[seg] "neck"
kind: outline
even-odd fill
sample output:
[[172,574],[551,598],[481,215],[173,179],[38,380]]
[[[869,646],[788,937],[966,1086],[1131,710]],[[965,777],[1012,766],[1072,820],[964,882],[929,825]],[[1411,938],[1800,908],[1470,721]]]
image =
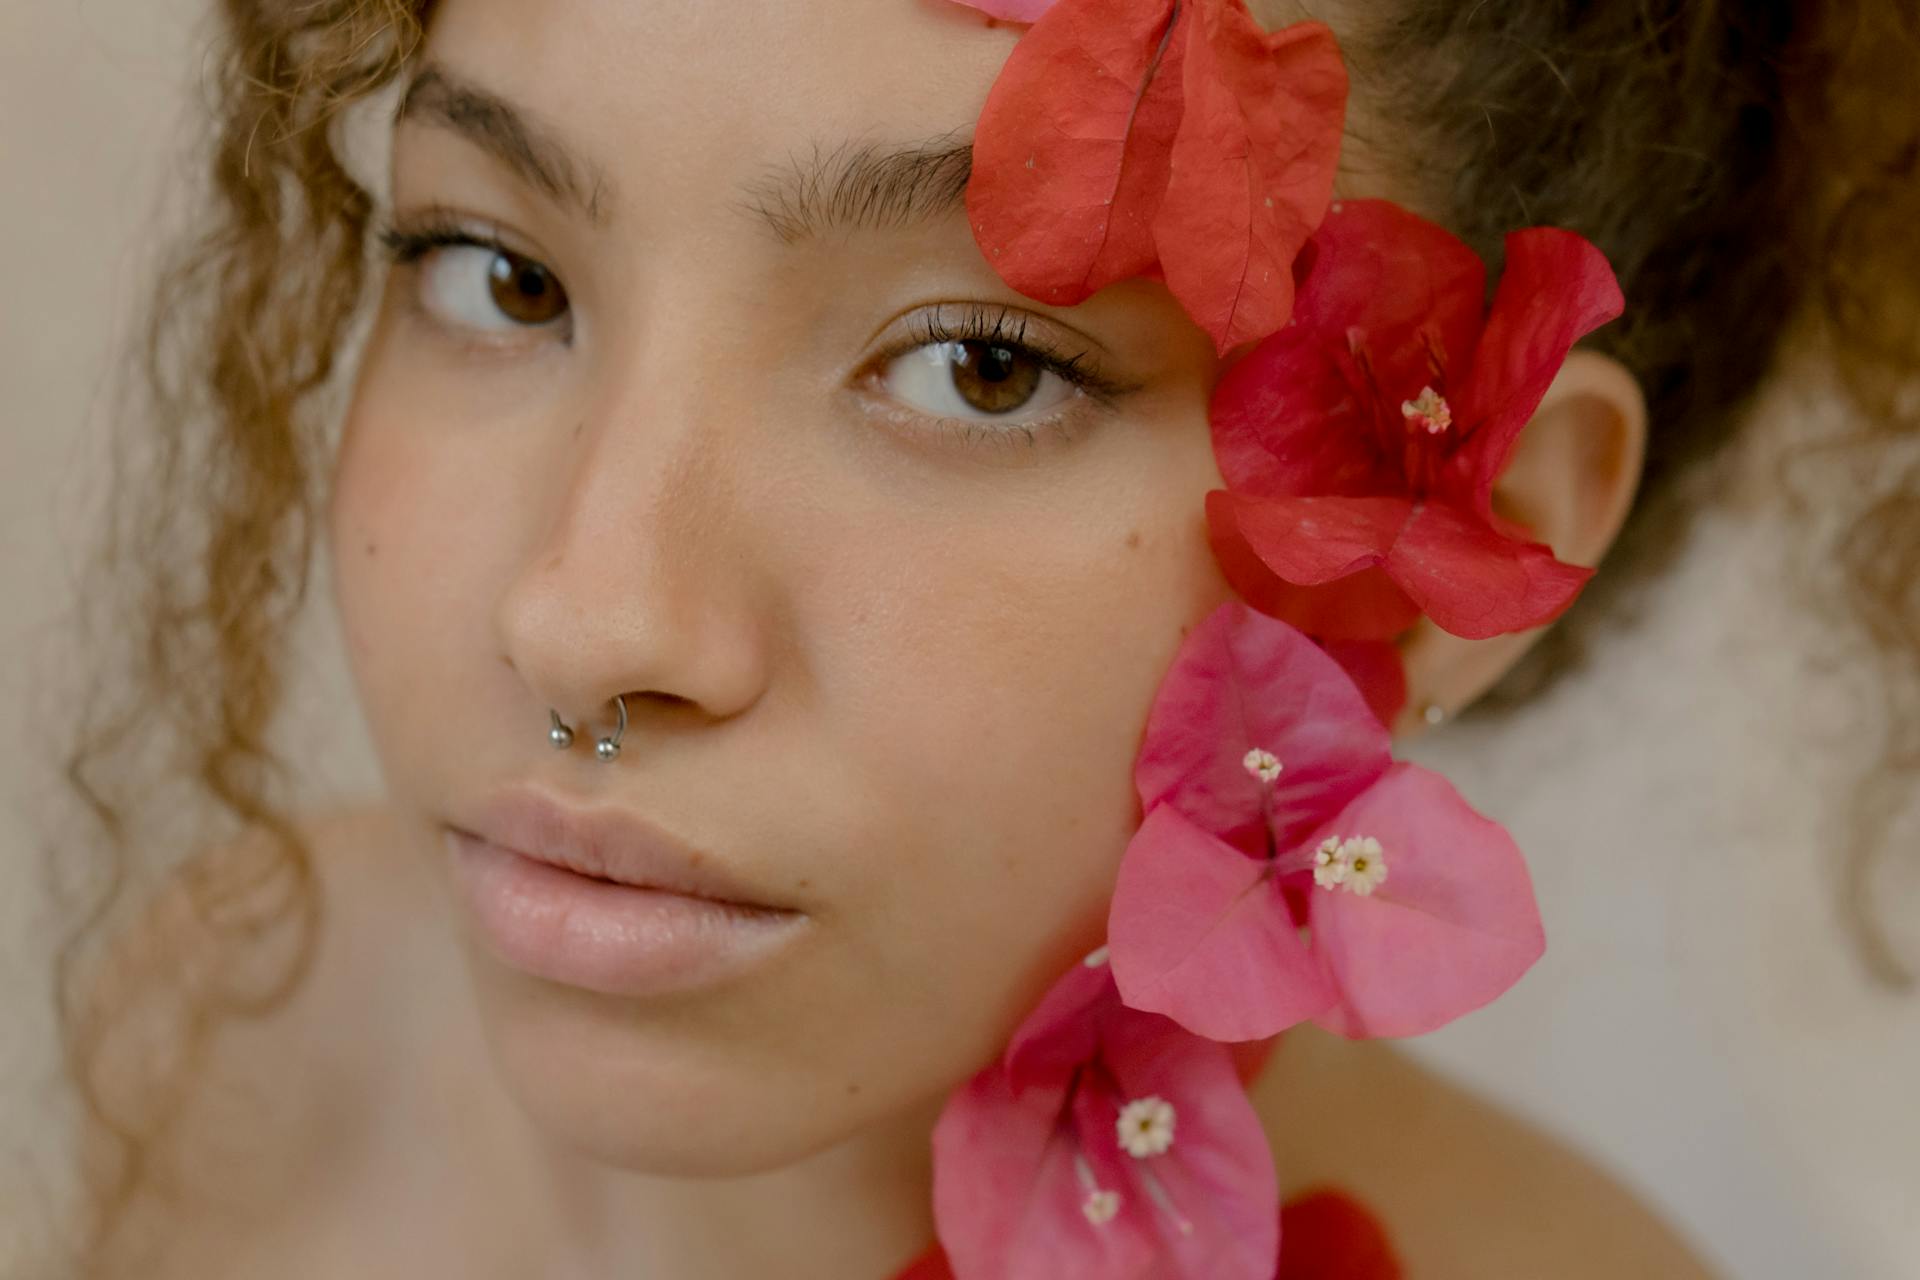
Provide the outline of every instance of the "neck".
[[889,1118],[833,1146],[778,1168],[731,1177],[662,1177],[608,1166],[538,1130],[514,1108],[517,1145],[525,1150],[523,1173],[549,1274],[557,1277],[644,1276],[652,1280],[737,1280],[738,1276],[890,1280],[932,1241],[930,1137],[943,1097]]

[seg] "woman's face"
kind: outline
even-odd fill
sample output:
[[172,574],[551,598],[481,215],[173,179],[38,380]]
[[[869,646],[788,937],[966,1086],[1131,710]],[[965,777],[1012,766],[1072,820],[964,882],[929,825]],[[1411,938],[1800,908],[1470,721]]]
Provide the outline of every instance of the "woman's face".
[[[1134,280],[1069,310],[1036,305],[1001,284],[974,245],[945,150],[965,140],[1017,32],[944,0],[670,5],[459,0],[437,5],[422,61],[441,75],[395,132],[393,212],[401,231],[445,224],[506,247],[441,246],[391,274],[345,426],[329,520],[337,597],[357,682],[393,796],[438,875],[454,877],[441,832],[499,785],[528,782],[571,804],[636,813],[798,921],[771,954],[718,982],[634,997],[538,978],[500,959],[450,894],[491,1043],[511,1091],[543,1125],[607,1161],[659,1171],[745,1171],[783,1164],[941,1095],[985,1063],[1059,970],[1099,941],[1116,864],[1138,818],[1129,771],[1153,693],[1186,628],[1227,595],[1205,547],[1202,494],[1218,484],[1204,414],[1216,368],[1211,346],[1159,285]],[[621,693],[631,717],[617,760],[593,757]],[[548,745],[549,707],[581,735],[571,751]]]

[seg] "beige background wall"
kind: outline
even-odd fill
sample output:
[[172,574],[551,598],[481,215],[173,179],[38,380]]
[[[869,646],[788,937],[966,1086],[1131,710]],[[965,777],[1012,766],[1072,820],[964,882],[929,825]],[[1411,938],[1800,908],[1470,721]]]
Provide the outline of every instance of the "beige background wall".
[[12,1275],[43,1228],[41,1184],[53,1176],[43,1118],[50,1067],[43,919],[27,876],[33,856],[25,815],[49,784],[38,715],[59,714],[38,697],[36,656],[55,640],[66,590],[79,481],[98,470],[87,425],[110,332],[130,299],[131,265],[154,232],[148,217],[191,69],[189,25],[200,6],[171,0],[101,3],[91,0],[0,0],[0,263],[0,541],[0,703],[8,712],[0,722],[0,1274]]
[[[1575,1140],[1659,1202],[1731,1273],[1753,1278],[1843,1275],[1883,1280],[1920,1277],[1920,1112],[1904,1079],[1920,1069],[1920,1005],[1864,989],[1828,914],[1820,853],[1840,775],[1804,765],[1845,755],[1848,682],[1821,683],[1809,671],[1846,672],[1846,654],[1822,656],[1819,620],[1779,598],[1781,516],[1751,493],[1710,522],[1640,628],[1608,644],[1597,667],[1512,723],[1452,726],[1422,747],[1421,758],[1448,771],[1477,803],[1508,820],[1531,852],[1552,942],[1547,961],[1507,1000],[1416,1047],[1426,1056]],[[197,0],[0,0],[0,551],[0,793],[0,1275],[26,1249],[36,1179],[51,1176],[43,920],[31,890],[29,820],[51,783],[39,730],[61,710],[43,697],[38,664],[57,657],[69,562],[99,489],[104,374],[156,241],[205,42]],[[323,614],[314,620],[294,726],[317,791],[349,793],[369,778],[368,760]],[[1806,405],[1776,396],[1775,420],[1807,421]],[[1724,488],[1737,498],[1757,465],[1731,467]]]
[[[48,674],[66,669],[69,611],[79,552],[98,519],[104,494],[111,374],[165,231],[179,222],[198,176],[182,155],[191,145],[209,21],[204,0],[0,0],[0,292],[0,708],[0,920],[0,1275],[12,1280],[25,1257],[45,1247],[47,1198],[59,1191],[48,962],[49,914],[35,892],[40,831],[61,785],[41,730],[59,724],[64,709]],[[308,764],[307,783],[317,796],[352,794],[370,785],[372,773],[359,721],[341,695],[346,677],[330,642],[326,615],[317,609],[301,639],[298,664],[305,672],[285,733]]]

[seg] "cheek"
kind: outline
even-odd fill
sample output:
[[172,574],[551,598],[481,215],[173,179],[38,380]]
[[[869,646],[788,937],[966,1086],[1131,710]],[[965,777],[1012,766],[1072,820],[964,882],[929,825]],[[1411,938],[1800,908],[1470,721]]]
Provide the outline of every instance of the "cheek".
[[390,787],[399,796],[431,794],[430,783],[414,766],[445,750],[444,738],[462,683],[451,662],[480,655],[489,609],[473,573],[502,531],[481,513],[509,508],[510,494],[488,492],[486,479],[443,439],[446,408],[423,402],[416,381],[390,372],[376,333],[343,426],[326,517],[336,616],[363,713]]
[[1181,466],[1157,469],[1136,500],[1037,511],[1031,520],[980,522],[946,544],[917,546],[905,527],[873,539],[874,545],[915,548],[905,563],[891,559],[868,578],[872,616],[858,633],[865,655],[839,668],[863,673],[862,687],[835,700],[852,719],[839,739],[859,753],[864,781],[881,796],[892,829],[867,832],[859,845],[878,861],[860,894],[859,918],[885,934],[873,946],[888,953],[876,1003],[905,1022],[921,1021],[949,1065],[977,1066],[991,1055],[1058,972],[1103,940],[1106,909],[1118,863],[1139,816],[1130,770],[1154,693],[1187,628],[1227,595],[1205,543],[1201,498],[1212,471],[1203,426],[1190,484],[1181,482]]

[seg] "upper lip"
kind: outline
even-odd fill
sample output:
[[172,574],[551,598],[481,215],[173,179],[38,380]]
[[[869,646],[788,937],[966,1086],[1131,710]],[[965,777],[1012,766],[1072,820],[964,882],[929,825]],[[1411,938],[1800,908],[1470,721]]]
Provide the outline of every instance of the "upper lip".
[[630,812],[610,807],[571,807],[534,788],[518,784],[486,794],[465,820],[451,824],[496,846],[577,873],[630,885],[761,910],[780,911],[791,909],[765,901],[759,893],[727,873],[707,857]]

